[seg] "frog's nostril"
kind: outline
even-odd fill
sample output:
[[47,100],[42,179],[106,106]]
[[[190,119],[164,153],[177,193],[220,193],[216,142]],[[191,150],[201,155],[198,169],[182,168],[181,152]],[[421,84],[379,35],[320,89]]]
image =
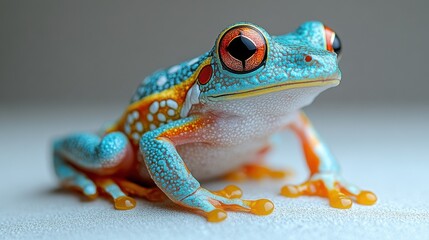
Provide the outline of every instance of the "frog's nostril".
[[304,61],[308,63],[312,62],[313,61],[313,57],[311,55],[307,55],[304,57]]

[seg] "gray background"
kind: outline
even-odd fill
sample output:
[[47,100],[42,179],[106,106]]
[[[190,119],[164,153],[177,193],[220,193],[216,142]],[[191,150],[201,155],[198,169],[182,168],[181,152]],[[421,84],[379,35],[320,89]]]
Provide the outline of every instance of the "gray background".
[[[429,1],[267,1],[107,1],[16,1],[0,1],[0,239],[263,239],[429,239],[429,161],[427,152],[429,131],[428,49]],[[298,141],[291,133],[283,137],[265,163],[272,167],[293,170],[294,176],[280,181],[243,182],[233,183],[220,180],[201,183],[209,190],[221,189],[228,184],[236,184],[242,188],[246,199],[269,198],[277,207],[271,216],[261,217],[240,213],[229,213],[227,220],[220,224],[208,224],[205,219],[169,202],[155,204],[139,199],[137,207],[130,211],[115,211],[110,202],[102,199],[88,202],[69,192],[60,190],[52,169],[51,144],[53,138],[83,130],[96,130],[102,123],[118,117],[140,81],[153,71],[195,57],[211,48],[218,33],[226,26],[237,21],[248,20],[263,26],[272,34],[283,34],[296,28],[301,22],[314,19],[321,20],[338,32],[344,44],[344,54],[341,62],[343,81],[339,86],[324,93],[305,110],[341,164],[343,176],[350,182],[375,192],[380,199],[373,208],[355,204],[348,211],[330,208],[326,199],[311,197],[288,199],[279,195],[279,189],[285,184],[298,184],[308,178],[308,172]]]
[[339,101],[428,102],[428,57],[427,42],[429,38],[428,23],[429,1],[353,1],[349,0],[335,1],[180,1],[49,1],[0,1],[0,101],[4,103],[91,102],[127,103],[135,88],[144,77],[159,68],[170,66],[199,55],[211,48],[219,32],[229,24],[245,20],[259,24],[272,34],[283,34],[293,30],[301,23],[308,20],[321,20],[340,34],[345,49],[341,65],[344,77],[341,87],[322,95],[318,101],[326,102]]

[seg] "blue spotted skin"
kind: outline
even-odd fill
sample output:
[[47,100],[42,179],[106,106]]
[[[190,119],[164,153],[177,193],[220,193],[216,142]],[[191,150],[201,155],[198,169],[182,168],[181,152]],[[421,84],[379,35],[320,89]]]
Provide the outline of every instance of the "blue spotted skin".
[[57,141],[54,146],[54,151],[60,156],[72,159],[75,164],[86,169],[96,169],[113,167],[120,163],[120,157],[125,151],[128,144],[128,139],[123,133],[115,132],[105,136],[101,139],[98,135],[84,133],[73,135],[63,140]]
[[[132,103],[152,94],[157,93],[181,83],[190,77],[200,65],[212,52],[208,52],[194,59],[187,61],[175,66],[165,69],[159,70],[149,76],[144,80],[142,82],[132,97],[131,102]],[[164,84],[159,84],[157,83],[159,79],[165,79],[166,83]],[[170,71],[174,68],[177,68],[177,71]]]
[[325,38],[323,28],[324,27],[322,23],[314,21],[310,21],[312,22],[307,22],[298,27],[294,32],[284,35],[277,36],[273,36],[272,39],[284,45],[307,46],[315,47],[316,48],[325,50]]
[[[93,170],[97,171],[101,169],[108,169],[116,166],[121,163],[124,154],[129,144],[125,134],[118,132],[108,134],[101,139],[98,135],[84,133],[73,135],[64,139],[58,140],[54,143],[54,163],[55,171],[60,180],[67,186],[74,187],[81,190],[87,196],[92,197],[97,195],[97,188],[95,183],[85,175],[68,164],[67,160],[72,162],[77,166],[81,167],[88,170]],[[110,195],[115,199],[125,195],[114,182],[108,186],[100,186]]]
[[200,187],[199,182],[188,172],[182,159],[171,142],[161,138],[159,138],[162,134],[172,129],[182,126],[195,120],[194,116],[173,122],[157,129],[146,133],[142,138],[140,142],[140,148],[145,160],[146,166],[147,166],[152,178],[161,189],[172,199],[176,201],[180,201],[194,192]]

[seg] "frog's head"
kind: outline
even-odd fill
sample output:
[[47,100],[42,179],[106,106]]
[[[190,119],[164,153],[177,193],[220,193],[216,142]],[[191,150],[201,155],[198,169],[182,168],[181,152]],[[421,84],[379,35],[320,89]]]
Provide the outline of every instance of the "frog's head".
[[286,97],[302,98],[300,105],[308,105],[319,93],[328,88],[338,85],[342,76],[338,66],[339,56],[341,49],[340,40],[333,30],[319,22],[307,22],[303,24],[294,32],[279,36],[270,36],[262,27],[249,23],[242,22],[230,26],[220,33],[212,50],[210,63],[203,68],[204,74],[199,78],[198,83],[200,91],[200,102],[207,104],[216,104],[264,96],[284,96],[282,100]]

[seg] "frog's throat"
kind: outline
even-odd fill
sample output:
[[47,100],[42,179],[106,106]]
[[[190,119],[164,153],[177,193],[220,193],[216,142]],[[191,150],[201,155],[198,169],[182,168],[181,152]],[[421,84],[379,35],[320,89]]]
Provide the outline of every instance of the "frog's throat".
[[210,96],[209,99],[216,101],[217,100],[230,100],[239,99],[257,96],[269,93],[287,90],[290,89],[302,88],[311,87],[318,87],[327,86],[332,87],[336,86],[340,83],[340,79],[334,78],[336,79],[318,79],[308,80],[296,81],[280,84],[272,85],[254,89],[243,91]]

